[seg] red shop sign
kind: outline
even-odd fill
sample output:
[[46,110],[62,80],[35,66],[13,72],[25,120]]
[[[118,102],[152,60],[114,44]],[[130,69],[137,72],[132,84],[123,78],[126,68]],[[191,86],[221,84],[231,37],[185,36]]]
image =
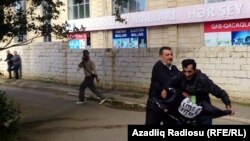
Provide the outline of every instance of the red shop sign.
[[241,20],[234,20],[224,21],[210,22],[204,23],[204,32],[222,32],[239,31],[250,31],[250,19],[245,19]]

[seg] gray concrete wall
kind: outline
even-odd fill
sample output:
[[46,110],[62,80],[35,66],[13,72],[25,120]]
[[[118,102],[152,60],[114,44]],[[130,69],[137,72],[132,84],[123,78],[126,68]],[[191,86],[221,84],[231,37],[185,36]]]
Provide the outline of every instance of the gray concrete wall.
[[[181,61],[186,58],[194,58],[198,64],[198,68],[208,75],[213,81],[223,88],[233,97],[239,100],[250,100],[250,93],[250,48],[244,47],[223,47],[209,48],[204,47],[200,48],[174,48],[175,58],[174,62],[181,70],[180,65]],[[113,88],[121,90],[137,91],[147,93],[150,83],[151,73],[153,65],[158,59],[158,54],[159,48],[149,48],[145,49],[90,49],[91,59],[95,61],[97,66],[97,69],[101,79],[101,83],[98,84],[99,87],[103,87],[108,89]],[[82,50],[72,50],[67,48],[67,43],[57,42],[52,43],[36,43],[27,46],[10,49],[12,51],[17,50],[22,58],[22,74],[24,79],[48,80],[68,84],[78,84],[83,80],[84,76],[83,71],[77,72],[77,65],[81,62]],[[2,61],[0,63],[0,72],[7,76],[6,68],[6,62]],[[6,55],[4,50],[0,54],[0,58],[5,59]]]

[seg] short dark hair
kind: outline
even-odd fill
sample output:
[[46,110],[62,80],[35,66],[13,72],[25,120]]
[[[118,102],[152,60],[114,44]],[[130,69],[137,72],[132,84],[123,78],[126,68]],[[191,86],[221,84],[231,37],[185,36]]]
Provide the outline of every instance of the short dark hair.
[[166,50],[173,50],[171,48],[167,46],[162,46],[164,47],[161,47],[159,51],[159,55],[162,55],[163,51]]
[[186,68],[188,65],[192,65],[194,70],[196,69],[196,63],[194,59],[186,59],[182,61],[182,68]]
[[88,50],[84,50],[83,53],[84,54],[89,54],[89,51]]

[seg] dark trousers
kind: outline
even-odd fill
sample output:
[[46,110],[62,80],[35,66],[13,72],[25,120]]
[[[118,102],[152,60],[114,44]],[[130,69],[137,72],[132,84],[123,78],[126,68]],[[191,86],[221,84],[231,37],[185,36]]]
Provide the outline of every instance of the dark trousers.
[[94,78],[91,76],[86,76],[84,80],[80,85],[79,92],[79,101],[85,101],[85,90],[87,87],[97,96],[102,99],[103,99],[105,98],[102,93],[97,90],[95,85],[94,82]]
[[145,124],[148,125],[160,125],[162,121],[163,123],[163,125],[176,125],[176,123],[177,121],[171,117],[169,115],[167,112],[165,112],[157,106],[157,104],[149,100],[147,101],[146,116],[146,120]]
[[15,78],[18,79],[19,79],[19,71],[20,65],[14,65]]
[[213,117],[209,116],[203,116],[199,117],[199,118],[197,122],[198,125],[212,125],[212,123]]
[[11,74],[12,69],[11,71],[13,65],[12,64],[8,64],[8,66],[7,70],[9,74],[9,77],[11,80],[12,76],[12,72]]

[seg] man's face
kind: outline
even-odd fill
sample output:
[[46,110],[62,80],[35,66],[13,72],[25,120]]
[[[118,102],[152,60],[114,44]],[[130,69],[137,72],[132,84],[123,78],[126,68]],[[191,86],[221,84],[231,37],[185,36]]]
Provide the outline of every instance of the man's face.
[[167,64],[171,64],[173,60],[173,52],[170,50],[165,50],[167,49],[163,50],[162,54],[160,56],[161,60],[165,63]]
[[83,55],[85,59],[89,58],[89,53],[84,53]]
[[11,52],[8,50],[5,52],[8,54]]
[[185,76],[186,80],[191,80],[193,77],[195,73],[195,70],[193,69],[193,65],[191,64],[189,65],[185,68],[183,68],[183,73]]

